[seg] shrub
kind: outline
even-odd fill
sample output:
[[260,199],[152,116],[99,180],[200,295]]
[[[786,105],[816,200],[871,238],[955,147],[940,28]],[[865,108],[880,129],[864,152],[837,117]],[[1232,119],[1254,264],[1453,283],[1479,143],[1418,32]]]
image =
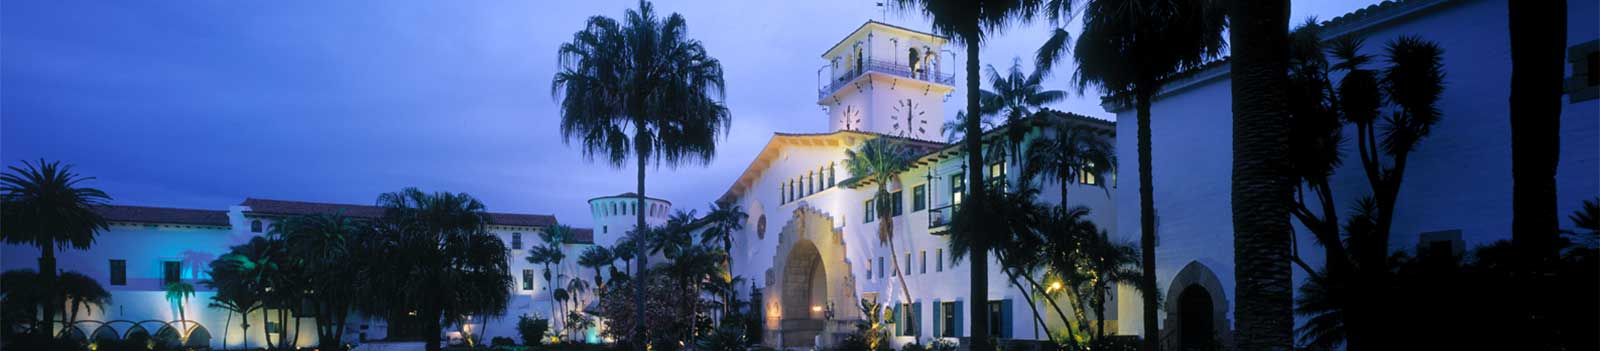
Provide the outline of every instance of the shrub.
[[516,344],[515,341],[510,338],[497,336],[491,339],[491,346],[511,346]]
[[531,346],[540,344],[540,341],[549,330],[549,323],[548,319],[538,318],[532,318],[526,315],[521,315],[517,324],[517,330],[524,344]]

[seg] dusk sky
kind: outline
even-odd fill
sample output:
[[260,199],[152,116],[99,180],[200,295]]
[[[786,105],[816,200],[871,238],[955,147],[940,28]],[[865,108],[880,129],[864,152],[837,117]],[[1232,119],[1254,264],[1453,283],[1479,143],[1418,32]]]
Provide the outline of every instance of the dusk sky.
[[[590,225],[586,199],[635,190],[635,171],[583,160],[579,149],[562,143],[550,82],[557,65],[555,51],[592,15],[619,17],[637,1],[138,1],[132,2],[6,1],[0,9],[0,160],[9,167],[40,158],[74,164],[78,172],[99,178],[85,184],[108,191],[118,204],[223,210],[248,198],[371,204],[380,193],[408,187],[471,193],[496,212],[555,214],[561,222],[584,228]],[[868,19],[885,19],[874,0],[822,1],[659,1],[658,10],[684,14],[691,32],[724,66],[733,125],[712,164],[650,170],[647,193],[673,202],[677,208],[701,210],[722,194],[774,132],[824,132],[825,116],[815,103],[820,53]],[[1045,38],[1047,22],[1009,29],[983,48],[982,60],[1004,70],[1016,55],[1027,59]],[[1049,87],[1074,91],[1071,100],[1052,108],[1109,119],[1094,90],[1078,96],[1069,83],[1073,66],[1066,62],[1049,81]],[[1327,20],[1376,1],[1294,1],[1293,21],[1314,15]],[[929,25],[919,14],[888,11],[887,22],[925,31]],[[945,107],[951,115],[965,105],[960,88]]]

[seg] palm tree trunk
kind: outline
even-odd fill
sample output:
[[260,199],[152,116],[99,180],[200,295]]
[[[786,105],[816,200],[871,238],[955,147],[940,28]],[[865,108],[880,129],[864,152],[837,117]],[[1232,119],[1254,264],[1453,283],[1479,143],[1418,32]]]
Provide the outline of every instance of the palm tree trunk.
[[225,322],[223,326],[224,332],[224,338],[222,341],[224,351],[228,350],[228,339],[230,328],[228,327],[231,323],[232,310],[225,310],[226,317]]
[[1154,202],[1153,197],[1153,186],[1151,148],[1150,106],[1153,93],[1142,90],[1136,93],[1137,153],[1139,173],[1141,249],[1142,284],[1143,320],[1145,339],[1143,351],[1156,351],[1160,349],[1160,334],[1157,311],[1159,307],[1157,292],[1155,250],[1156,243]]
[[1090,321],[1086,312],[1086,306],[1088,305],[1082,295],[1074,288],[1070,287],[1078,284],[1070,284],[1068,288],[1063,289],[1067,296],[1074,313],[1073,314],[1079,321],[1078,329],[1087,336],[1091,330],[1089,325]]
[[261,313],[263,322],[262,323],[263,337],[264,343],[267,347],[267,349],[271,350],[277,348],[272,339],[271,336],[270,328],[266,327],[270,325],[270,323],[268,319],[269,313],[263,308]]
[[[1055,298],[1046,293],[1041,295],[1052,308],[1063,322],[1066,328],[1068,335],[1068,339],[1075,342],[1076,338],[1071,323],[1072,319],[1068,317],[1066,313],[1061,308]],[[1031,276],[1025,275],[1021,275],[1036,291],[1044,291],[1043,286],[1039,285]]]
[[879,180],[878,191],[875,195],[877,199],[874,203],[875,210],[878,214],[880,234],[879,238],[889,244],[892,267],[902,288],[902,295],[905,303],[911,303],[912,299],[909,293],[909,289],[904,277],[906,273],[898,263],[900,254],[894,244],[893,215],[890,210],[891,206],[883,206],[880,201],[899,201],[898,197],[891,200],[887,190],[890,177],[886,176]]
[[54,293],[57,281],[55,251],[52,240],[44,240],[39,246],[41,250],[41,255],[38,260],[39,272],[43,282],[47,284],[46,291],[51,291],[43,301],[41,306],[42,312],[42,328],[36,328],[36,332],[46,336],[54,336],[54,322],[55,314],[61,305],[54,302],[59,301],[58,294]]
[[1054,341],[1054,336],[1049,334],[1047,322],[1043,318],[1036,304],[1029,293],[1025,293],[1029,290],[1022,286],[1020,282],[1017,278],[1017,274],[1007,270],[1010,282],[1021,291],[1025,292],[1021,294],[1027,303],[1036,322],[1041,326],[1045,328],[1047,339]]
[[[967,75],[966,79],[968,112],[965,121],[966,136],[964,142],[969,168],[967,172],[969,195],[964,197],[968,209],[983,208],[986,191],[982,176],[983,162],[981,115],[979,93],[980,89],[979,64],[979,41],[981,30],[977,23],[970,23],[965,33],[967,57],[966,62]],[[969,272],[969,298],[971,302],[969,308],[972,333],[972,351],[992,351],[993,347],[988,340],[988,319],[986,303],[988,299],[988,245],[986,236],[976,233],[970,233],[975,239],[969,253],[971,257]]]
[[[645,274],[648,264],[648,256],[645,249],[648,229],[643,211],[636,211],[637,217],[635,230],[637,234],[636,239],[636,257],[641,264],[636,269],[635,278],[635,300],[634,343],[637,351],[646,351],[645,327],[646,323],[645,304]],[[641,145],[636,145],[636,150],[640,150],[637,156],[637,205],[640,209],[647,208],[646,199],[646,169],[648,157]],[[642,124],[635,124],[636,130],[643,130]],[[636,144],[643,144],[643,139],[636,139]]]
[[424,313],[422,316],[427,319],[424,321],[425,337],[425,351],[440,351],[441,347],[441,335],[443,326],[441,324],[442,313],[439,298],[435,297],[433,301],[429,301]]
[[1559,228],[1555,178],[1559,154],[1562,85],[1567,28],[1567,4],[1563,1],[1512,1],[1508,3],[1512,72],[1510,100],[1513,193],[1513,243],[1518,250],[1523,271],[1532,273],[1540,263],[1555,258],[1558,252],[1554,244]]
[[1230,39],[1235,66],[1232,72],[1233,134],[1232,218],[1234,234],[1238,343],[1240,349],[1259,350],[1291,350],[1294,346],[1293,283],[1290,257],[1293,231],[1289,212],[1293,191],[1289,179],[1287,91],[1288,81],[1288,28],[1289,0],[1244,2],[1238,0],[1231,6]]

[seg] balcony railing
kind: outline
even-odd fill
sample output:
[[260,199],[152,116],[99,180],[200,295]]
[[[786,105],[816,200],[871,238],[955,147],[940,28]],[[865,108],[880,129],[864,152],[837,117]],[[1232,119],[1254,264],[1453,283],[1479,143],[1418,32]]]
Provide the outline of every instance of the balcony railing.
[[956,212],[959,207],[958,203],[930,209],[928,213],[928,222],[929,233],[935,235],[941,235],[948,232],[949,227],[954,219]]
[[876,60],[867,60],[865,66],[852,69],[843,76],[831,82],[825,87],[819,87],[819,99],[825,98],[863,74],[870,72],[877,72],[905,78],[913,79],[947,85],[954,85],[954,73],[944,74],[933,72],[927,67],[915,72],[910,66],[893,62]]

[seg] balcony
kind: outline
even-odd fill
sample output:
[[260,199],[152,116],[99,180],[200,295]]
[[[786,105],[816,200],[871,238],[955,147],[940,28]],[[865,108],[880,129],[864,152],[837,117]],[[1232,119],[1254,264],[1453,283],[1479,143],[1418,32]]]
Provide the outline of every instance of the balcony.
[[818,100],[825,98],[866,73],[873,72],[950,86],[954,85],[953,73],[949,74],[940,74],[925,68],[920,71],[913,71],[910,66],[893,62],[876,60],[867,60],[865,67],[859,67],[850,71],[845,75],[830,83],[825,87],[819,87]]
[[950,226],[955,217],[956,211],[960,205],[946,205],[944,206],[930,209],[928,213],[928,223],[929,233],[933,235],[942,235],[947,234]]

